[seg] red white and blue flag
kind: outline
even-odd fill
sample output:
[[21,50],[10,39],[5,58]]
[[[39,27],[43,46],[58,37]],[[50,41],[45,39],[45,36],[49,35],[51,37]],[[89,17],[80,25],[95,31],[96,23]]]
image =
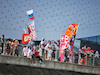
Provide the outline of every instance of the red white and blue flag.
[[33,9],[29,10],[28,9],[27,13],[30,19],[33,20],[34,20],[34,18]]

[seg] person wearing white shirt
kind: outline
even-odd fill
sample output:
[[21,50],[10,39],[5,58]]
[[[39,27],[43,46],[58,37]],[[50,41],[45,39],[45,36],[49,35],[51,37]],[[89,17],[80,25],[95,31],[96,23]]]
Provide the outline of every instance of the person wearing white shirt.
[[26,46],[24,46],[22,54],[24,57],[27,57],[26,50]]
[[39,45],[40,49],[39,47],[39,55],[42,56],[44,55],[44,51],[45,45],[45,38],[42,38],[42,39]]
[[30,62],[31,60],[31,66],[32,64],[32,58],[34,60],[34,64],[33,64],[35,67],[35,50],[36,49],[32,48],[31,49],[29,52]]
[[51,60],[52,47],[51,42],[52,41],[49,41],[45,48],[45,59],[49,58],[47,59]]
[[27,57],[30,58],[29,53],[31,50],[29,46],[27,49]]

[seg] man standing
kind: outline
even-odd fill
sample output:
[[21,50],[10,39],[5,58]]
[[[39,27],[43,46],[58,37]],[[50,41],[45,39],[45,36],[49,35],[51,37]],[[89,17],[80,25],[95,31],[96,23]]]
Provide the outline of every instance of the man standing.
[[44,54],[44,50],[45,44],[45,38],[42,38],[41,42],[40,43],[40,47],[42,50],[42,56]]
[[[36,58],[35,53],[35,49],[33,48],[32,47],[29,53],[31,64],[32,65],[36,66],[35,65],[35,56]],[[34,64],[32,64],[32,58],[34,60]]]
[[22,53],[23,56],[26,57],[27,57],[26,52],[26,46],[24,46]]
[[51,54],[53,62],[55,59],[55,57],[56,49],[54,44],[52,47],[53,50]]
[[4,43],[4,35],[2,35],[1,42],[2,49],[2,53],[3,53],[3,49]]
[[42,57],[43,60],[45,57],[44,52],[45,42],[45,38],[42,38],[42,39],[39,45],[39,53],[40,57]]

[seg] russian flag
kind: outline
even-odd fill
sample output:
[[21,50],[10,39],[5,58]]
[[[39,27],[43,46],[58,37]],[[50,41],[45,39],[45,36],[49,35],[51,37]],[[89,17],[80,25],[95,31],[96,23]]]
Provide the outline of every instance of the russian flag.
[[28,9],[27,13],[30,19],[33,20],[34,20],[33,9],[29,10]]

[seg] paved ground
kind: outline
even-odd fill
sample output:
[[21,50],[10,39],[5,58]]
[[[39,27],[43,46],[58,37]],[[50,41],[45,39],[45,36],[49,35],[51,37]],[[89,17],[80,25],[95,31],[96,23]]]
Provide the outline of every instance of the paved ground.
[[37,67],[39,68],[35,67],[23,66],[17,65],[3,64],[0,63],[0,75],[94,75],[92,74],[87,74],[74,72],[62,70],[58,70],[48,69]]

